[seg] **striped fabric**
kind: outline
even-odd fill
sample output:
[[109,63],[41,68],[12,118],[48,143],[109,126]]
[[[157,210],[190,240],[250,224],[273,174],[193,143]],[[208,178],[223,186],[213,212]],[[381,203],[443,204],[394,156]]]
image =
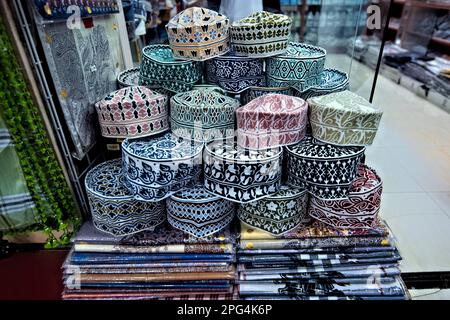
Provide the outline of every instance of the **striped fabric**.
[[5,125],[4,121],[0,117],[0,208],[0,231],[7,231],[19,229],[32,225],[36,222],[37,211],[35,205],[26,185],[24,176],[15,149],[12,139]]

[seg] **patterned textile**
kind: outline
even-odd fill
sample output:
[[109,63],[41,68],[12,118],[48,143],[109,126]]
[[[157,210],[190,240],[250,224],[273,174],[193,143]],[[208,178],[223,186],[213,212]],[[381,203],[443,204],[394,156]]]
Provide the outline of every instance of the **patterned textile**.
[[113,264],[136,263],[160,262],[175,261],[173,262],[182,261],[188,261],[192,260],[197,261],[232,261],[234,257],[230,254],[165,254],[161,253],[157,254],[134,254],[124,253],[119,255],[110,253],[86,253],[74,252],[71,257],[71,263],[76,264]]
[[306,100],[312,97],[319,96],[341,91],[347,90],[349,87],[349,80],[348,75],[344,72],[334,69],[324,69],[320,76],[319,84],[302,90],[302,84],[296,83],[291,84],[293,91],[294,95],[303,99]]
[[159,134],[170,129],[169,122],[168,97],[152,91],[146,87],[140,86],[129,86],[113,92],[109,94],[103,99],[95,104],[101,129],[102,136],[109,138],[134,138],[150,136]]
[[140,246],[115,244],[97,244],[77,242],[74,245],[74,250],[78,252],[87,252],[132,253],[233,253],[233,246],[230,244],[192,244],[188,245],[184,244],[172,244],[174,245],[167,244],[159,246]]
[[136,273],[130,274],[80,274],[80,281],[85,284],[92,283],[125,282],[162,282],[185,281],[218,280],[235,280],[235,273],[233,269],[231,272],[205,272],[195,273],[191,272],[173,273],[162,273],[140,274]]
[[202,238],[215,233],[225,228],[231,221],[234,217],[235,209],[235,203],[222,199],[207,192],[202,185],[198,185],[188,190],[183,190],[171,196],[167,201],[168,222],[175,228],[182,230],[196,237]]
[[286,263],[290,264],[306,262],[318,265],[323,263],[334,264],[359,263],[365,263],[362,261],[381,261],[386,262],[386,259],[393,259],[400,260],[401,258],[397,252],[389,251],[379,251],[381,252],[363,253],[338,253],[332,254],[328,253],[308,254],[275,254],[267,255],[269,254],[241,255],[238,258],[239,263],[280,263]]
[[289,282],[285,283],[280,281],[267,282],[259,283],[247,282],[239,284],[239,293],[241,296],[250,295],[288,295],[292,296],[313,295],[361,296],[404,296],[405,294],[404,288],[400,280],[396,279],[393,283],[365,283],[361,284],[335,283],[313,283],[305,284],[293,282]]
[[309,211],[310,216],[327,224],[335,228],[352,229],[369,229],[378,223],[378,213],[380,209],[382,189],[382,182],[380,178],[374,170],[364,165],[359,165],[357,176],[350,190],[348,199],[338,200],[323,200],[313,196],[311,200]]
[[61,297],[65,300],[199,300],[233,300],[237,299],[237,295],[232,293],[191,293],[187,292],[161,293],[156,293],[152,292],[146,293],[106,293],[102,292],[98,293],[88,293],[80,292],[68,293],[64,291]]
[[95,129],[97,121],[95,116],[94,103],[116,89],[116,76],[124,67],[123,57],[120,50],[113,50],[120,47],[119,32],[116,24],[114,15],[93,17],[94,28],[68,29],[65,21],[38,25],[39,34],[49,68],[62,110],[74,144],[77,158],[82,159],[89,150],[96,142],[96,133]]
[[253,86],[255,87],[250,87],[246,90],[244,91],[240,94],[241,102],[242,106],[247,104],[258,97],[271,93],[276,94],[288,95],[292,95],[292,91],[290,87],[261,87]]
[[240,93],[250,87],[255,86],[262,86],[265,84],[264,67],[264,60],[237,56],[233,53],[227,53],[229,54],[214,58],[205,62],[206,76],[207,83],[213,83],[218,85],[229,93],[236,94]]
[[324,267],[291,267],[265,268],[254,268],[250,269],[240,265],[238,266],[239,276],[239,280],[249,280],[253,281],[260,280],[296,279],[339,278],[358,278],[362,277],[367,278],[375,276],[378,277],[390,277],[400,275],[400,271],[396,264],[375,264],[377,265],[349,266],[342,267],[338,266]]
[[7,231],[24,228],[37,222],[37,211],[31,195],[28,190],[19,160],[15,150],[14,144],[2,118],[0,117],[0,207],[0,231]]
[[[187,266],[159,268],[143,267],[134,267],[132,268],[120,266],[116,266],[104,268],[94,268],[88,265],[89,266],[80,266],[76,269],[78,273],[91,274],[151,274],[176,273],[180,273],[187,272],[192,273],[219,272],[221,273],[232,272],[234,271],[234,266],[229,265],[225,266],[212,266],[208,265],[204,266]],[[72,265],[63,271],[65,276],[74,273],[74,265]]]
[[390,252],[396,251],[396,248],[393,246],[367,246],[363,247],[339,247],[317,248],[293,249],[276,249],[278,250],[270,249],[263,250],[261,249],[238,249],[238,256],[255,255],[261,255],[284,254],[306,255],[312,256],[316,255],[318,256],[322,254],[324,255],[335,254],[346,255],[350,255],[362,253],[370,255],[375,253],[384,254]]
[[266,240],[240,240],[240,249],[299,249],[319,247],[319,248],[338,247],[363,246],[390,246],[390,239],[383,237],[379,237],[356,236],[352,237],[309,238],[303,239],[288,239]]
[[185,138],[201,142],[207,142],[221,139],[234,137],[235,109],[240,106],[238,101],[222,94],[211,88],[194,90],[183,93],[179,93],[171,98],[171,128],[174,135]]
[[138,66],[137,68],[133,68],[122,71],[117,77],[117,80],[119,88],[124,88],[130,86],[134,86],[139,85],[139,75],[140,69]]
[[300,226],[279,236],[270,235],[270,233],[258,230],[242,222],[241,225],[240,240],[261,240],[302,239],[313,238],[360,237],[366,236],[367,237],[384,237],[388,236],[388,231],[385,223],[379,220],[377,222],[371,229],[339,229],[333,228],[319,221],[312,220],[308,226]]
[[122,161],[123,171],[125,178],[125,184],[137,200],[154,202],[158,202],[187,187],[195,185],[201,173],[201,161],[203,144],[189,140],[177,137],[170,132],[162,136],[155,138],[127,139],[122,142]]
[[172,51],[168,45],[149,45],[144,48],[142,52],[142,62],[140,68],[140,84],[153,88],[162,88],[170,92],[177,93],[188,91],[202,78],[202,66],[200,62],[190,61],[183,61],[175,59]]

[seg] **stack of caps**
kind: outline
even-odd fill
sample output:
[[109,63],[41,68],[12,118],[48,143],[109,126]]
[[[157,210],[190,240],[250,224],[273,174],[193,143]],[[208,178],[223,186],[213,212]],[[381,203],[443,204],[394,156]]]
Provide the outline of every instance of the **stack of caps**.
[[199,239],[164,224],[155,231],[147,231],[127,236],[117,237],[98,231],[89,220],[84,224],[74,240],[73,248],[63,265],[64,283],[63,299],[78,300],[112,300],[149,299],[186,300],[233,299],[233,283],[235,278],[234,255],[234,237],[228,228],[216,234]]

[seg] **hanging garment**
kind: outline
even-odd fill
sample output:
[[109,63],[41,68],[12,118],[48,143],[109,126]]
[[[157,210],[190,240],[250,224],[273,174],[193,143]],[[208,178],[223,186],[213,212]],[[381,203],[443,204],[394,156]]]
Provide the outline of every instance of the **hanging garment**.
[[258,12],[263,10],[262,0],[253,0],[249,1],[235,0],[228,0],[226,1],[222,1],[221,3],[219,12],[224,15],[230,19],[230,23],[234,21],[240,20],[248,16],[253,13]]

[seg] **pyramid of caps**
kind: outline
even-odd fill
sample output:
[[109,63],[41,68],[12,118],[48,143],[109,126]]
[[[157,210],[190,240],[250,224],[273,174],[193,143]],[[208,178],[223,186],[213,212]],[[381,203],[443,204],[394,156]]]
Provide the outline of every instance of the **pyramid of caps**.
[[364,163],[365,147],[374,141],[383,112],[366,100],[349,91],[347,74],[335,69],[325,69],[326,50],[309,45],[289,42],[291,18],[266,12],[257,13],[230,25],[228,18],[209,9],[190,8],[174,17],[167,26],[169,45],[154,45],[144,48],[141,67],[121,73],[117,82],[121,88],[96,104],[102,135],[121,139],[120,157],[100,164],[87,174],[85,184],[92,216],[73,239],[73,247],[64,264],[64,299],[407,299],[408,295],[400,276],[398,264],[401,258],[388,227],[379,216],[382,192],[382,179],[374,169]]

